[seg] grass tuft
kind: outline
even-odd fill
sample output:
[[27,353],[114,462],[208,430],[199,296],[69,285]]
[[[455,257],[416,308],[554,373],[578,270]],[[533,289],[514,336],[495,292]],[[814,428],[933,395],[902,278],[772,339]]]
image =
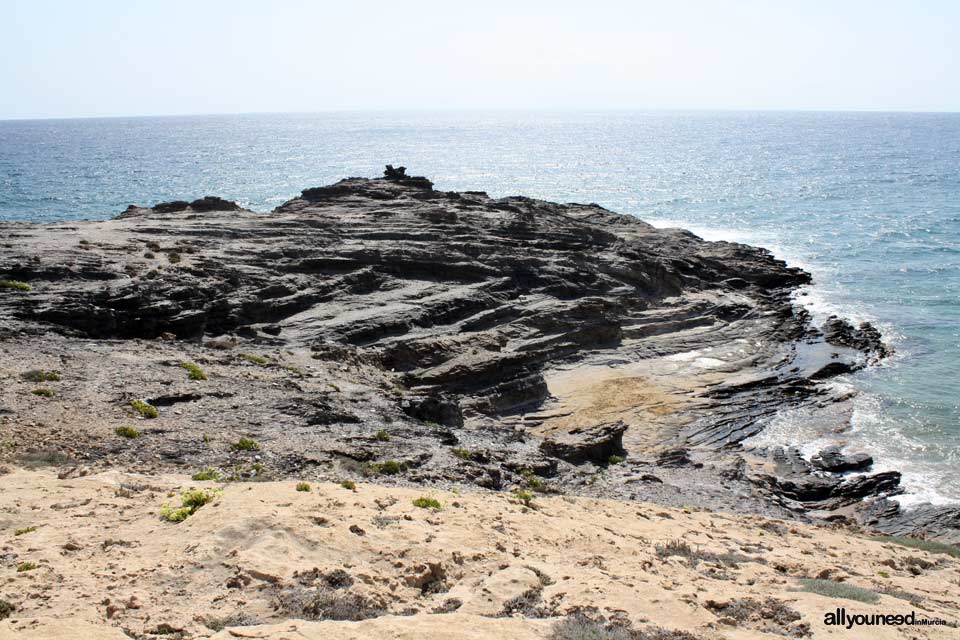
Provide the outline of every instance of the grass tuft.
[[429,509],[436,511],[443,509],[441,503],[436,499],[424,496],[422,496],[413,500],[413,504],[415,507]]
[[17,290],[27,292],[31,291],[31,287],[27,283],[19,281],[13,280],[0,280],[0,289],[6,289]]
[[196,489],[187,489],[182,491],[180,495],[181,505],[178,507],[172,507],[169,503],[162,505],[160,512],[161,518],[168,521],[177,523],[185,520],[192,515],[203,506],[220,496],[222,492],[218,490]]
[[625,457],[617,455],[611,455],[608,459],[608,463],[611,465],[616,465],[624,462],[626,459]]
[[119,426],[115,428],[115,433],[119,436],[130,439],[138,437],[140,434],[139,430],[131,426]]
[[50,398],[55,396],[55,392],[49,389],[45,388],[39,388],[31,391],[32,394],[38,396]]
[[130,406],[145,419],[156,419],[159,415],[157,408],[143,400],[137,399],[130,401]]
[[396,475],[407,470],[408,469],[407,464],[396,460],[387,460],[382,462],[370,463],[365,467],[366,471],[375,475]]
[[472,452],[465,448],[452,448],[451,450],[454,455],[462,459],[467,461],[472,460],[473,456]]
[[513,497],[528,507],[533,507],[533,494],[526,490],[521,489],[517,489],[512,492]]
[[311,485],[306,482],[298,482],[296,485],[296,491],[301,492],[311,492]]
[[187,361],[179,363],[179,366],[187,371],[190,380],[207,380],[207,376],[200,366],[195,363]]
[[258,441],[247,436],[243,436],[231,447],[236,451],[256,451],[260,450],[260,445]]
[[242,353],[238,355],[242,359],[255,364],[264,365],[270,361],[266,357],[253,354]]
[[346,489],[353,491],[356,489],[356,483],[351,480],[344,480],[340,482],[340,486]]
[[23,535],[37,530],[37,526],[31,526],[24,528],[15,530],[13,535],[18,536]]
[[33,562],[24,562],[17,565],[17,572],[25,572],[30,571],[36,569],[38,565]]
[[376,440],[385,442],[390,440],[391,436],[385,430],[381,429],[376,432],[375,437]]
[[196,472],[191,476],[193,481],[218,481],[221,477],[219,470],[211,467],[207,467],[197,472]]

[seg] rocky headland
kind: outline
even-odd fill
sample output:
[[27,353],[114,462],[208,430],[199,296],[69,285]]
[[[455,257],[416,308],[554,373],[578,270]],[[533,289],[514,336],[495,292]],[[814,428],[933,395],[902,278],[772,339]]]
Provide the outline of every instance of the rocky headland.
[[[112,220],[51,223],[5,223],[0,255],[0,366],[6,383],[0,393],[0,456],[9,469],[54,466],[60,483],[117,472],[168,480],[175,475],[224,482],[372,482],[400,493],[427,490],[512,496],[528,509],[530,500],[597,499],[650,503],[696,511],[759,515],[868,532],[960,542],[960,510],[927,505],[906,511],[892,498],[903,491],[897,471],[873,471],[870,456],[834,447],[805,460],[795,448],[753,446],[750,440],[783,408],[813,411],[841,441],[851,419],[851,397],[829,382],[888,355],[877,329],[832,318],[817,328],[793,296],[810,277],[755,246],[705,241],[681,229],[661,229],[595,205],[557,204],[523,197],[493,198],[482,192],[438,192],[429,180],[389,167],[382,179],[348,178],[330,186],[311,188],[267,214],[214,197],[129,208]],[[401,612],[381,602],[379,611]]]

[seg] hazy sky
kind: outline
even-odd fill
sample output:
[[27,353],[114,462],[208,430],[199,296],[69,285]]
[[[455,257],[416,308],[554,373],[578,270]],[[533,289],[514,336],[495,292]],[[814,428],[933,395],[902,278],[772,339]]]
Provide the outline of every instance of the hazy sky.
[[0,118],[380,109],[516,108],[960,110],[960,1],[773,0],[717,1],[658,0],[445,1],[169,0],[0,0]]

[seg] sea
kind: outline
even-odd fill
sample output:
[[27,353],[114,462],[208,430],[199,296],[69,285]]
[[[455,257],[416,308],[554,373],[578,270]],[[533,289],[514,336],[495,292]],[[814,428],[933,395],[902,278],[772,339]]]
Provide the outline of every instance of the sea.
[[429,178],[442,190],[484,190],[494,196],[523,195],[555,201],[596,203],[659,225],[684,227],[707,239],[743,242],[767,247],[787,262],[811,272],[815,282],[796,296],[819,320],[834,313],[878,325],[896,353],[882,364],[832,382],[859,391],[850,430],[841,434],[804,412],[781,412],[757,439],[756,444],[796,444],[809,454],[831,441],[875,456],[878,468],[902,471],[907,491],[901,503],[960,504],[960,113],[750,112],[352,112],[0,121],[0,221],[102,219],[116,215],[128,205],[218,195],[266,212],[308,187],[325,185],[347,176],[377,176],[388,162]]

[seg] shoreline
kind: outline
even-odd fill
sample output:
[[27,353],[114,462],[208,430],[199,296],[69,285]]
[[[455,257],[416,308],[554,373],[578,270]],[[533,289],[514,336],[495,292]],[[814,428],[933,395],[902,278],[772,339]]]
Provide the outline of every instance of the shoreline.
[[[25,245],[0,255],[3,276],[36,283],[39,292],[0,298],[13,321],[4,330],[15,377],[37,354],[13,347],[9,337],[43,338],[48,353],[70,354],[81,364],[63,378],[82,380],[94,360],[107,357],[132,368],[127,376],[149,380],[143,397],[157,405],[167,430],[172,414],[219,423],[231,415],[249,421],[232,398],[229,379],[244,380],[240,400],[265,392],[288,427],[265,429],[270,412],[246,426],[224,424],[208,454],[190,450],[180,435],[142,438],[143,455],[110,441],[108,431],[128,413],[132,391],[107,393],[99,382],[80,392],[103,431],[82,435],[80,452],[91,464],[145,464],[149,467],[251,464],[230,452],[226,439],[243,428],[279,442],[275,473],[284,478],[309,467],[317,478],[360,475],[392,454],[414,472],[381,480],[450,486],[465,481],[498,488],[530,471],[552,490],[804,518],[821,513],[871,526],[891,521],[899,534],[907,531],[891,498],[903,492],[897,472],[863,473],[867,468],[818,469],[788,446],[752,447],[749,439],[785,407],[811,407],[839,427],[851,419],[850,397],[829,388],[836,375],[859,370],[887,354],[876,331],[836,320],[826,337],[796,300],[809,276],[760,249],[741,244],[705,241],[683,230],[661,229],[593,205],[561,205],[520,197],[493,199],[479,192],[435,192],[429,180],[402,175],[374,180],[351,178],[331,186],[311,189],[268,214],[250,212],[219,198],[131,208],[111,221],[15,225]],[[370,443],[358,428],[368,419],[312,380],[341,377],[344,358],[359,378],[344,377],[372,407],[386,434],[392,422],[411,437],[409,448]],[[213,370],[213,395],[171,381],[170,364],[187,357]],[[924,515],[920,530],[952,539],[949,511]],[[305,233],[348,239],[342,247],[321,243],[306,249],[284,244]],[[48,409],[12,396],[13,421]],[[240,349],[270,350],[262,371],[251,371]],[[477,453],[466,467],[437,448],[438,442]],[[307,441],[320,448],[315,460],[298,453]],[[563,391],[558,377],[571,370],[579,377]],[[610,465],[605,458],[623,449],[626,464]],[[548,453],[580,429],[563,454]],[[301,399],[294,401],[262,385],[282,387]],[[199,275],[203,286],[194,293],[184,286]],[[263,259],[247,237],[269,247]],[[533,249],[530,258],[515,249],[526,242]],[[475,247],[472,233],[486,234]],[[596,375],[607,381],[592,390]]]
[[[880,402],[890,398],[870,389],[863,379],[864,375],[882,375],[882,371],[891,372],[912,355],[904,350],[904,338],[895,325],[870,314],[859,313],[851,304],[839,304],[831,299],[829,290],[824,288],[822,281],[829,278],[829,269],[818,268],[785,248],[781,240],[769,242],[772,238],[743,231],[737,228],[690,226],[679,220],[667,219],[648,221],[658,228],[689,228],[706,240],[732,242],[765,247],[777,258],[789,265],[811,273],[813,281],[796,289],[793,294],[794,303],[810,314],[813,324],[818,326],[831,316],[845,318],[853,324],[868,322],[878,327],[890,352],[886,358],[869,364],[866,370],[859,372],[849,382],[835,381],[856,391],[855,407],[850,428],[838,434],[829,429],[808,433],[822,443],[818,448],[834,445],[850,451],[867,451],[875,457],[877,470],[903,472],[906,493],[893,497],[905,510],[926,504],[954,508],[960,506],[960,495],[953,497],[945,493],[929,478],[942,463],[933,462],[923,477],[917,477],[906,468],[914,465],[925,466],[926,460],[909,458],[896,458],[887,448],[877,447],[874,433],[860,433],[856,424],[858,418],[870,420],[881,408],[862,407],[863,403],[872,400]],[[795,446],[809,442],[809,438],[785,437],[778,441],[763,438],[762,434],[758,438],[768,446]],[[912,439],[910,435],[898,430],[896,435],[910,441],[919,448],[923,443]],[[807,461],[816,451],[808,444],[804,448]]]

